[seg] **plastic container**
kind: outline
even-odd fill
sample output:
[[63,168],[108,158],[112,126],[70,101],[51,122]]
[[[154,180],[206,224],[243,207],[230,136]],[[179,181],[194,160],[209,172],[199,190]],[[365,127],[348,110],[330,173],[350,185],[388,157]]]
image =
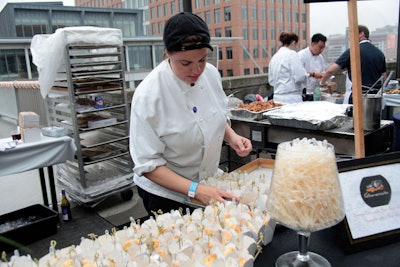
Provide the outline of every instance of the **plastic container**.
[[0,216],[0,251],[10,252],[17,249],[21,246],[29,244],[47,237],[57,233],[58,213],[48,207],[38,204],[36,204],[10,213],[8,213]]

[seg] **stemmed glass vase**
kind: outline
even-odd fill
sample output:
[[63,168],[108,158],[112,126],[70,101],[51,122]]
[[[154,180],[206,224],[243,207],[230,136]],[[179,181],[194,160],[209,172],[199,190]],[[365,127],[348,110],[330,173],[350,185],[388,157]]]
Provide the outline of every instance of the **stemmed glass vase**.
[[267,204],[269,215],[277,222],[297,232],[299,239],[299,251],[288,252],[277,259],[276,266],[330,266],[329,262],[323,257],[308,250],[309,239],[312,232],[331,227],[343,220],[345,213],[339,181],[335,154],[333,146],[325,141],[304,138],[282,143],[278,145]]

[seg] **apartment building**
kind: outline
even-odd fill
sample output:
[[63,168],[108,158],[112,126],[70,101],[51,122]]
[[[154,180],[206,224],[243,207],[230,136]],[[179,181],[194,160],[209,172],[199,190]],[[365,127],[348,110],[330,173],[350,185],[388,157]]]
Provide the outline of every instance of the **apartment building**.
[[[209,26],[211,36],[214,43],[218,45],[218,69],[223,77],[266,73],[271,56],[280,48],[279,35],[282,31],[294,31],[299,37],[299,49],[306,46],[309,39],[309,6],[304,4],[302,0],[191,0],[190,5],[193,13],[204,19]],[[116,7],[134,7],[144,10],[144,32],[152,36],[162,36],[163,26],[168,18],[177,13],[183,11],[187,4],[185,0],[75,0],[76,6]],[[224,38],[219,43],[219,38]]]
[[[309,39],[308,26],[308,14],[309,7],[300,0],[249,0],[245,1],[239,0],[192,0],[192,12],[203,18],[209,27],[211,36],[216,37],[235,38],[230,42],[222,42],[218,44],[218,57],[219,61],[218,66],[220,72],[223,77],[229,76],[248,75],[258,74],[267,72],[269,60],[280,46],[279,35],[282,31],[294,31],[299,37],[299,47],[304,47]],[[150,31],[151,35],[162,35],[164,22],[172,15],[178,12],[177,7],[180,1],[172,0],[161,1],[149,0],[149,9]]]

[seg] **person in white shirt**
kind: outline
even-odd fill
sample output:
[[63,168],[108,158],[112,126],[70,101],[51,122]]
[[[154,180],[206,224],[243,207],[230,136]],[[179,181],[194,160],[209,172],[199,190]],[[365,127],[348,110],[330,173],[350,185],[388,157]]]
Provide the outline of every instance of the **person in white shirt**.
[[298,55],[295,50],[298,42],[298,36],[294,33],[282,32],[279,39],[282,43],[282,45],[275,55],[274,54],[269,63],[268,80],[270,85],[273,86],[273,100],[278,102],[289,103],[295,103],[302,102],[302,95],[303,85],[306,81],[307,77],[307,73],[302,64]]
[[323,52],[327,38],[322,33],[317,33],[312,36],[311,40],[311,44],[307,47],[299,51],[298,54],[302,63],[308,74],[307,82],[305,86],[306,93],[303,90],[303,100],[308,101],[313,100],[312,95],[315,89],[319,82],[319,80],[323,77],[325,69],[325,62],[324,58],[321,53]]
[[213,200],[223,202],[227,199],[239,200],[237,196],[217,188],[198,183],[200,179],[222,174],[219,168],[221,150],[223,141],[227,142],[234,151],[240,156],[247,156],[252,149],[251,141],[235,133],[230,126],[227,107],[228,99],[222,88],[221,76],[216,68],[211,64],[207,63],[208,50],[211,49],[209,31],[205,22],[199,17],[189,12],[181,12],[171,17],[166,23],[163,37],[166,58],[150,73],[146,77],[135,90],[132,101],[130,125],[130,151],[134,164],[134,181],[148,213],[162,211],[194,209],[189,203],[195,199],[199,204],[208,205]]

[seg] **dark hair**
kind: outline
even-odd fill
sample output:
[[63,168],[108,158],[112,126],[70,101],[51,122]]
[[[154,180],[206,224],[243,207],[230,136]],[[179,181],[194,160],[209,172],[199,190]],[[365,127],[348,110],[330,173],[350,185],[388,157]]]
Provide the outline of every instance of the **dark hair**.
[[279,39],[282,43],[282,44],[286,46],[290,45],[294,40],[297,44],[299,38],[298,37],[294,32],[282,32],[280,35]]
[[364,32],[364,34],[367,39],[369,39],[369,30],[366,26],[362,25],[359,25],[358,27],[358,31],[359,33]]
[[314,43],[319,43],[317,42],[321,41],[325,43],[327,40],[326,36],[324,36],[324,35],[320,33],[317,33],[313,35],[311,39],[311,42]]

